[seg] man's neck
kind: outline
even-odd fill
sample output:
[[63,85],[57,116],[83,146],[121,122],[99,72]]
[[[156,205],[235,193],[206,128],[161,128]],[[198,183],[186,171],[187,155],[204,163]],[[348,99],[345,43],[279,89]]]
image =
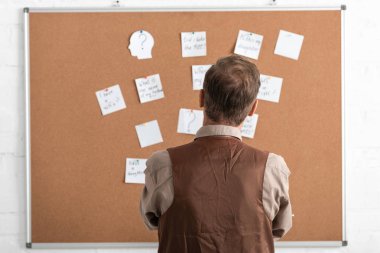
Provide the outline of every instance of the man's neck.
[[237,128],[241,129],[241,128],[243,124],[243,123],[238,126],[234,126],[222,121],[220,122],[218,122],[214,121],[207,117],[208,116],[204,114],[204,117],[203,126],[214,125],[223,125]]

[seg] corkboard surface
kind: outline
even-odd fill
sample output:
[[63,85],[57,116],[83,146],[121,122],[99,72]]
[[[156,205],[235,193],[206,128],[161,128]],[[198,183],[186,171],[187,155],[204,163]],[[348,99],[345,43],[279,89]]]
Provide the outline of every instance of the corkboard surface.
[[[31,154],[32,206],[32,242],[153,242],[157,240],[156,232],[151,232],[146,229],[139,214],[139,200],[143,185],[128,185],[124,183],[125,157],[147,158],[152,152],[191,141],[193,136],[176,133],[179,108],[198,109],[198,91],[192,91],[191,65],[214,63],[218,58],[232,53],[239,29],[253,32],[264,36],[263,44],[257,64],[262,73],[284,78],[280,103],[260,101],[258,111],[259,119],[254,140],[244,139],[250,145],[282,155],[291,170],[290,192],[294,215],[292,231],[283,239],[290,241],[315,241],[342,240],[341,65],[341,11],[250,11],[246,12],[161,12],[133,13],[30,13]],[[280,28],[306,36],[298,62],[273,54]],[[165,95],[163,99],[140,105],[133,79],[156,73],[160,74]],[[94,92],[119,83],[128,108],[106,116],[102,115]],[[181,58],[180,31],[207,31],[207,57]],[[127,48],[130,35],[140,28],[149,31],[154,37],[153,59],[141,60],[131,56]],[[154,119],[158,120],[165,143],[144,148],[140,148],[134,126]]]

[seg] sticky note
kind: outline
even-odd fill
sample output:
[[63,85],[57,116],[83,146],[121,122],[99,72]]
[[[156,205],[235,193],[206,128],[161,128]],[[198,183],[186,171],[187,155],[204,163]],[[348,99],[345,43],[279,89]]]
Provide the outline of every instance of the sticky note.
[[207,32],[204,31],[200,32],[182,32],[181,35],[182,53],[182,57],[190,57],[205,56],[207,55],[206,38],[206,33]]
[[305,36],[301,35],[282,30],[280,30],[279,34],[274,53],[276,54],[296,60],[298,60],[302,45],[304,37]]
[[126,166],[125,179],[125,183],[135,183],[144,184],[145,182],[145,176],[144,172],[146,168],[146,163],[147,159],[131,158],[126,158]]
[[254,114],[251,116],[247,116],[243,123],[243,125],[241,129],[241,133],[243,137],[251,138],[251,139],[253,138],[255,133],[258,120],[258,114]]
[[261,74],[260,76],[260,80],[261,84],[257,97],[257,99],[278,103],[280,98],[282,84],[283,80],[282,78],[266,75]]
[[203,84],[206,72],[207,72],[209,68],[211,68],[212,65],[192,65],[192,76],[193,86],[193,90],[199,90],[203,89]]
[[198,130],[202,127],[203,123],[203,119],[204,115],[202,110],[197,110],[187,109],[181,108],[179,112],[179,116],[177,130],[178,133],[191,134],[195,135]]
[[159,99],[164,98],[164,94],[159,74],[156,74],[145,77],[146,78],[141,78],[135,79],[135,82],[139,97],[141,103],[145,103],[151,101],[153,101]]
[[235,46],[235,48],[234,53],[240,55],[248,57],[253,59],[258,60],[261,47],[263,39],[263,36],[261,35],[246,31],[242,30],[239,30],[239,32]]
[[96,92],[96,96],[103,116],[126,108],[126,106],[119,84],[117,84],[102,90]]
[[135,126],[139,141],[141,148],[142,148],[159,143],[163,142],[162,136],[160,130],[157,120],[153,120],[153,121],[148,122],[138,125]]

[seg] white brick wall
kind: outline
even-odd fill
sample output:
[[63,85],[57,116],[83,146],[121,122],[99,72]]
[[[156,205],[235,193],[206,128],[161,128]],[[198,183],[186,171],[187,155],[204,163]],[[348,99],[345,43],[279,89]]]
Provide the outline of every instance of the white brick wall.
[[[346,82],[347,164],[347,234],[349,243],[349,247],[320,249],[313,248],[279,249],[276,252],[291,253],[344,253],[380,253],[380,95],[380,51],[377,47],[380,43],[380,23],[379,12],[380,2],[376,0],[361,1],[357,0],[324,0],[276,0],[280,4],[316,5],[345,3],[349,6],[346,15]],[[24,145],[24,97],[23,71],[22,8],[26,6],[33,7],[88,7],[111,6],[112,0],[0,0],[0,253],[32,252],[25,248],[25,173],[24,162],[25,158]],[[240,0],[236,1],[226,0],[139,0],[120,0],[123,5],[134,6],[223,6],[244,5],[252,3],[257,5],[268,4],[268,0]],[[150,253],[156,251],[147,249],[97,249],[87,250],[32,250],[37,253],[42,252],[72,253],[139,252]]]

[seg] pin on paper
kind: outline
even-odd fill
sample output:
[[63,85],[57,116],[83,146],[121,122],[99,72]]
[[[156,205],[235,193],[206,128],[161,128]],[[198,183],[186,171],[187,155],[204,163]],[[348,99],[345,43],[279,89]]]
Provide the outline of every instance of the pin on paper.
[[112,4],[112,7],[120,7],[121,5],[120,4],[120,0],[114,0]]
[[152,58],[152,51],[154,44],[154,40],[152,35],[148,32],[144,30],[140,30],[133,33],[130,39],[130,43],[128,47],[131,53],[131,55],[136,57],[139,59],[148,59]]
[[163,142],[163,140],[159,126],[157,120],[153,120],[153,121],[146,122],[135,126],[137,134],[141,148],[156,144]]

